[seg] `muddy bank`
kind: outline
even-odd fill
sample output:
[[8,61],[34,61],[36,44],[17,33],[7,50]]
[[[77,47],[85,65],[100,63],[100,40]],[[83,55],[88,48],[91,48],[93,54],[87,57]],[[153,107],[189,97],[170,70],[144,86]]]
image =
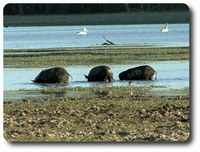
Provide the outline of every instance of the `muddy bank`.
[[[183,142],[188,140],[190,136],[190,107],[189,88],[181,91],[177,90],[166,91],[165,89],[161,94],[161,89],[155,94],[151,87],[129,87],[91,87],[87,88],[81,87],[60,89],[56,88],[37,90],[32,91],[22,90],[15,92],[8,92],[3,94],[9,97],[16,97],[4,102],[4,135],[5,139],[11,142],[178,142]],[[161,49],[147,49],[144,54],[137,49],[129,49],[112,51],[106,48],[103,52],[99,54],[99,50],[93,50],[89,54],[88,50],[76,52],[76,57],[73,51],[61,51],[59,55],[49,54],[35,56],[26,52],[12,56],[13,51],[6,50],[4,56],[4,67],[44,67],[50,65],[55,58],[55,65],[71,65],[75,64],[81,52],[85,55],[88,61],[88,54],[91,60],[81,64],[97,64],[96,61],[100,61],[100,63],[113,64],[120,58],[125,62],[137,59],[145,62],[150,54],[152,60],[171,60],[176,58],[189,60],[189,48]],[[72,61],[68,61],[63,55],[65,54],[72,58]],[[103,53],[107,54],[108,59],[101,58],[105,56]],[[43,59],[51,59],[44,63]],[[37,96],[42,95],[42,97]]]
[[[88,96],[84,98],[80,96],[74,97],[63,97],[38,99],[31,99],[21,100],[18,102],[4,102],[4,137],[11,142],[93,142],[178,142],[188,141],[190,134],[190,112],[189,95],[165,96],[155,96],[146,94],[147,90],[141,90],[133,95],[130,95],[129,89],[124,89],[125,94],[115,94],[114,91],[110,91],[102,89],[96,90],[97,96]],[[48,93],[50,92],[44,90],[43,93]]]
[[[20,97],[27,95],[19,99],[11,99],[4,103],[4,137],[11,142],[178,142],[183,142],[188,140],[190,136],[190,104],[189,89],[172,90],[168,91],[154,87],[91,87],[87,88],[79,87],[74,88],[62,89],[54,88],[30,91],[22,90],[14,93],[10,92],[13,97],[17,95]],[[32,95],[37,92],[34,99]],[[165,94],[170,92],[172,94]],[[39,97],[36,95],[43,95]]]
[[189,95],[189,88],[175,89],[174,89],[158,86],[135,87],[127,87],[123,86],[119,87],[103,87],[99,86],[101,87],[77,87],[71,88],[73,87],[57,88],[54,87],[50,88],[37,89],[29,90],[24,90],[24,89],[9,91],[4,91],[4,102],[18,102],[26,100],[29,100],[40,101],[44,99],[50,99],[54,98],[55,99],[60,97],[69,98],[75,98],[73,99],[80,98],[86,99],[89,98],[95,98],[107,96],[112,97],[120,97],[118,96],[128,97],[141,95],[146,96],[167,97],[185,96]]

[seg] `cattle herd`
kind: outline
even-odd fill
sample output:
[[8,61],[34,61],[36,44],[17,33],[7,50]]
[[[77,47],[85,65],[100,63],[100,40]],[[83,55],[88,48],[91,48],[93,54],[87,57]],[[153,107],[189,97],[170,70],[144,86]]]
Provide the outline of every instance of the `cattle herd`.
[[[35,83],[68,83],[69,77],[73,78],[72,77],[64,68],[60,67],[56,67],[52,68],[43,70],[38,74],[34,80],[31,80]],[[124,71],[119,74],[119,80],[153,80],[154,73],[155,74],[157,74],[155,70],[151,67],[147,65],[142,65],[144,66],[140,66],[128,69]],[[91,69],[88,75],[84,75],[88,82],[98,81],[96,82],[110,82],[115,81],[113,77],[113,73],[110,67],[108,66],[103,66],[105,65],[101,66],[97,66]]]

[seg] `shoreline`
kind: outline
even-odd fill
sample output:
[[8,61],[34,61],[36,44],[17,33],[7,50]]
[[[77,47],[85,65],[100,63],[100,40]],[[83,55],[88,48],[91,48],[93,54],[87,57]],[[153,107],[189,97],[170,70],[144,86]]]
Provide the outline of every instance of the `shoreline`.
[[[97,97],[99,96],[99,92],[106,92],[108,88],[118,91],[115,91],[114,95],[118,94],[118,95],[123,94],[125,93],[121,93],[120,94],[119,89],[125,89],[125,90],[129,87],[121,86],[116,86],[106,87],[105,85],[103,90],[101,87],[95,86],[97,87],[75,87],[55,88],[49,88],[41,89],[43,88],[33,89],[29,89],[9,90],[3,90],[4,94],[3,99],[4,97],[4,103],[9,102],[18,102],[26,100],[34,100],[38,102],[42,101],[44,99],[57,98],[61,97],[72,98],[85,98],[85,96],[90,97]],[[139,90],[148,90],[148,93],[145,94],[149,96],[164,97],[170,97],[185,96],[189,95],[189,87],[181,88],[170,88],[159,86],[141,86],[143,87],[133,86],[136,87],[132,90],[138,89]]]
[[119,48],[128,49],[132,48],[135,49],[146,49],[144,48],[148,49],[161,48],[159,49],[166,48],[189,48],[191,47],[186,45],[182,46],[175,46],[171,45],[169,46],[153,45],[104,45],[106,46],[102,45],[98,45],[94,46],[86,46],[80,47],[82,46],[78,47],[58,47],[42,48],[16,48],[18,49],[12,48],[3,48],[4,52],[11,52],[20,51],[24,52],[28,51],[29,52],[34,51],[32,52],[36,51],[35,52],[39,51],[44,52],[49,50],[53,50],[57,51],[62,50],[75,50],[80,49],[78,50],[91,49],[97,49],[101,50],[102,48],[102,50],[107,49],[121,49]]

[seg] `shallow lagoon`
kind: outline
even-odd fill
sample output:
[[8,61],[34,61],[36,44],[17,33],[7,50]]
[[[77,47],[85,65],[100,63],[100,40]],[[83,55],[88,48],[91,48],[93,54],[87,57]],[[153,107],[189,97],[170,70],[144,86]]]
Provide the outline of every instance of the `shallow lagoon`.
[[[41,70],[45,69],[43,68],[4,68],[4,91],[7,90],[31,89],[36,89],[52,87],[79,87],[102,86],[128,86],[128,81],[119,81],[118,74],[123,71],[129,68],[135,67],[140,65],[142,64],[136,63],[131,63],[133,64],[123,65],[110,65],[111,68],[114,74],[114,78],[116,81],[111,83],[87,82],[84,76],[84,74],[88,74],[91,68],[95,67],[93,66],[76,66],[76,65],[65,67],[66,70],[72,75],[73,79],[70,78],[68,84],[54,85],[56,84],[42,85],[35,84],[30,80],[33,80]],[[189,87],[189,61],[155,61],[153,62],[149,62],[148,65],[152,66],[157,72],[157,80],[153,81],[135,81],[133,82],[133,86],[157,86],[176,89],[181,88]]]

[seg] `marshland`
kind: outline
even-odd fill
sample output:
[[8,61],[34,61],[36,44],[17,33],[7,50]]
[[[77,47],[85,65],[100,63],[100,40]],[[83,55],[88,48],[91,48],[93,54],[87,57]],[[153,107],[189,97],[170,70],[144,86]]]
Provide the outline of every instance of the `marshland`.
[[[132,86],[128,86],[128,81],[124,81],[121,85],[112,85],[120,82],[106,83],[93,83],[88,86],[70,86],[74,80],[70,80],[69,85],[45,85],[39,86],[28,81],[32,86],[36,86],[35,89],[26,89],[4,90],[4,136],[8,141],[15,142],[19,141],[22,142],[49,142],[53,141],[80,142],[116,142],[166,141],[170,142],[175,141],[187,141],[190,133],[190,99],[189,78],[187,78],[188,83],[186,87],[176,88],[153,84],[147,85],[136,85],[140,83],[146,84],[143,82],[133,82]],[[189,61],[189,48],[140,48],[102,47],[104,48],[74,49],[61,49],[53,52],[49,49],[43,50],[23,50],[15,51],[16,54],[9,50],[5,50],[4,61],[4,67],[20,69],[21,66],[27,70],[37,67],[58,66],[73,66],[82,57],[82,63],[86,66],[94,66],[98,64],[104,64],[109,65],[116,64],[128,66],[133,65],[132,60],[138,64],[144,64],[151,63],[151,60],[155,61],[171,61],[173,60],[183,62]],[[160,78],[158,70],[158,83]],[[26,72],[20,72],[25,76]],[[90,83],[85,80],[84,84]],[[34,52],[37,52],[36,56]]]
[[[169,24],[170,33],[160,33],[160,29],[164,24],[145,25],[93,26],[87,26],[90,32],[87,36],[77,37],[75,34],[82,26],[40,27],[35,26],[29,27],[8,27],[4,28],[4,95],[4,135],[5,139],[11,142],[159,142],[184,142],[190,140],[190,107],[191,103],[190,98],[190,69],[189,24]],[[64,67],[73,77],[68,84],[49,84],[39,85],[31,82],[42,69],[57,66]],[[118,77],[119,72],[139,65],[150,65],[156,69],[157,74],[157,80],[151,81],[133,81],[131,86],[128,81],[120,81]],[[109,65],[113,71],[115,81],[111,83],[95,83],[88,82],[84,78],[83,74],[88,74],[89,70],[98,65]],[[117,44],[113,45],[103,46],[104,41],[103,36]],[[56,36],[53,34],[57,34],[58,41],[54,41]],[[39,33],[41,39],[36,39]],[[130,30],[134,35],[128,34]],[[107,35],[101,31],[107,31]],[[41,35],[43,31],[45,35]]]

